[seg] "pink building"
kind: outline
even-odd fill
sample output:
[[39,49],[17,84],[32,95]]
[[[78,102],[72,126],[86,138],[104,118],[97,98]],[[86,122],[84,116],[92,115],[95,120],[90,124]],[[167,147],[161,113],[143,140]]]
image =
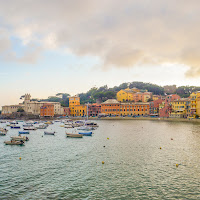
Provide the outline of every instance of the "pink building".
[[159,111],[159,116],[162,117],[167,117],[168,119],[169,115],[169,112],[170,114],[172,110],[171,105],[171,101],[180,99],[180,96],[176,94],[171,94],[173,95],[167,95],[165,99],[165,104],[163,109],[162,107]]

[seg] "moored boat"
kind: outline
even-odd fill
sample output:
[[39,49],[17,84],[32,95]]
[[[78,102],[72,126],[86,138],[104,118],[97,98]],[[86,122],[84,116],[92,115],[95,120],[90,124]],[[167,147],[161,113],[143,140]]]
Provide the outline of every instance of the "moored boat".
[[11,140],[14,141],[28,141],[29,140],[28,137],[24,136],[11,136]]
[[6,132],[7,134],[8,130],[5,128],[0,128],[0,132]]
[[82,134],[84,136],[92,136],[92,132],[79,132],[79,134]]
[[72,125],[65,125],[64,128],[74,128],[74,126]]
[[81,130],[88,131],[94,130],[94,128],[92,127],[81,126],[83,127],[78,127],[77,130]]
[[19,131],[18,134],[29,134],[31,132],[27,131]]
[[94,127],[99,127],[97,123],[91,122],[87,122],[86,121],[85,126]]
[[33,126],[28,126],[30,127],[23,127],[24,130],[36,130],[37,128]]
[[5,136],[6,134],[6,132],[4,132],[0,131],[0,136]]
[[46,124],[42,124],[38,126],[37,129],[45,129],[49,126]]
[[15,125],[10,125],[10,128],[15,129],[20,129],[22,127]]
[[9,141],[5,141],[3,142],[7,145],[23,145],[24,143],[24,141],[18,141],[13,140]]
[[47,135],[55,135],[55,131],[44,131],[44,134]]
[[68,137],[75,138],[82,138],[83,136],[83,134],[78,134],[70,133],[66,133],[67,138]]

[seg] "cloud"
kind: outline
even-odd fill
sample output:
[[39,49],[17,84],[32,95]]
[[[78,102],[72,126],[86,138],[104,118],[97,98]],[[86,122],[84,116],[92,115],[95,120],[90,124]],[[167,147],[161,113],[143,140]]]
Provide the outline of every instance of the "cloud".
[[[43,50],[67,49],[72,53],[81,56],[89,55],[94,56],[98,56],[101,60],[104,68],[115,67],[133,67],[137,65],[145,65],[150,64],[159,65],[163,63],[177,63],[189,66],[190,68],[186,75],[189,76],[200,76],[200,41],[199,37],[200,29],[200,1],[192,0],[165,1],[155,0],[133,0],[128,0],[124,1],[118,0],[101,1],[93,0],[60,0],[59,2],[55,0],[28,0],[30,1],[20,0],[16,1],[12,0],[0,0],[1,5],[0,10],[0,15],[1,23],[6,26],[11,36],[18,37],[25,46],[29,49],[29,45],[36,44],[41,46],[39,51],[29,51],[20,59],[16,60],[34,63],[39,57]],[[4,37],[5,41],[0,38],[0,54],[10,48],[9,38]],[[15,61],[17,56],[11,56]]]

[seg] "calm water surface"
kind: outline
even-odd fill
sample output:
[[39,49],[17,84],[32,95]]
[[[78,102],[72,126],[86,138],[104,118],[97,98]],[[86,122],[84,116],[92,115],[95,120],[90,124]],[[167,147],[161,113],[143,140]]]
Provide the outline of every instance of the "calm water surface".
[[[10,136],[17,135],[18,130],[9,130],[7,136],[0,136],[0,199],[200,199],[200,125],[188,123],[143,121],[133,120],[116,120],[102,121],[98,120],[99,128],[95,130],[92,137],[76,138],[66,138],[65,133],[66,130],[71,130],[61,127],[59,122],[49,126],[47,130],[57,130],[56,136],[43,135],[44,130],[31,131],[29,136],[30,141],[26,142],[25,146],[11,146],[2,144],[5,140],[9,140]],[[175,164],[179,164],[178,169]],[[104,166],[101,161],[105,162]],[[20,162],[19,157],[22,158]]]

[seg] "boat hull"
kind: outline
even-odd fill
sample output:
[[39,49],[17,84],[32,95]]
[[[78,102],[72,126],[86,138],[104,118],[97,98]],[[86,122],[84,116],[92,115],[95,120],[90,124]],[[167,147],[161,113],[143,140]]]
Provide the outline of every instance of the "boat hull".
[[79,132],[79,134],[82,134],[84,136],[92,136],[92,132]]
[[7,145],[24,145],[24,142],[22,141],[5,141],[3,142]]
[[20,131],[17,133],[22,134],[29,134],[31,132],[27,131]]
[[82,138],[84,136],[81,134],[76,134],[66,133],[67,138],[68,137],[75,138]]
[[55,132],[46,132],[45,130],[44,134],[47,135],[55,135]]

